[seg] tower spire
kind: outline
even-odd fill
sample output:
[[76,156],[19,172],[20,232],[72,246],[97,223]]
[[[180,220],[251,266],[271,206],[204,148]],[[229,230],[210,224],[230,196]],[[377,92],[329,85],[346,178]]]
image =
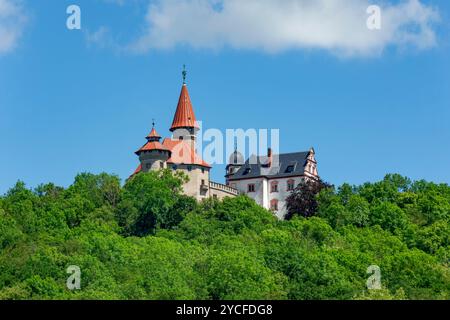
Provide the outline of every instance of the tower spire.
[[146,138],[149,142],[160,141],[161,137],[157,132],[155,128],[155,119],[152,119],[152,129],[150,133]]
[[174,132],[173,131],[180,128],[187,129],[199,129],[196,119],[191,101],[185,81],[187,72],[184,68],[183,73],[183,84],[178,102],[177,108],[175,113],[170,131]]
[[186,77],[187,75],[186,66],[184,63],[183,68],[182,74],[183,80],[183,85],[187,84],[186,83]]

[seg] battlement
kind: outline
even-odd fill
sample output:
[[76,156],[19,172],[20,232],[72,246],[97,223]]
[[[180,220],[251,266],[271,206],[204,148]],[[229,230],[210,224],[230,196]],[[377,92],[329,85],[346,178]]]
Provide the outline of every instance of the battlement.
[[210,181],[209,186],[211,190],[214,190],[221,191],[233,196],[237,196],[240,194],[239,190],[236,189],[226,185]]

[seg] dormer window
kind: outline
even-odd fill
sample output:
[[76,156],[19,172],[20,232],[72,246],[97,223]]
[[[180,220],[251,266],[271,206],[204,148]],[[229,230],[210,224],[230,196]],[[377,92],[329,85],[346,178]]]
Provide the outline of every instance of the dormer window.
[[244,173],[243,171],[243,175],[246,175],[250,173],[251,172],[251,168],[245,168]]
[[292,173],[294,170],[294,165],[290,165],[286,168],[285,173]]

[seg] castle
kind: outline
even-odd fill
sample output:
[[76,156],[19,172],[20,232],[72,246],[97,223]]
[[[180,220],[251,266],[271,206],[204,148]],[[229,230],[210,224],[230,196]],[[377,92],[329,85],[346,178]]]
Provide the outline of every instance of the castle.
[[147,141],[136,153],[139,157],[140,164],[132,175],[152,170],[169,169],[182,171],[189,177],[189,181],[183,185],[184,194],[194,197],[199,201],[208,198],[222,199],[226,197],[234,197],[243,193],[254,199],[261,206],[272,211],[278,218],[282,219],[286,212],[285,199],[303,179],[318,179],[317,162],[315,158],[315,152],[313,148],[306,152],[302,152],[273,155],[270,148],[266,156],[252,156],[245,162],[242,155],[237,150],[231,155],[226,170],[226,185],[211,181],[210,177],[211,165],[202,160],[196,149],[197,136],[199,129],[185,80],[187,71],[183,71],[183,83],[176,110],[170,130],[172,134],[172,138],[166,138],[161,142],[161,136],[157,133],[154,123],[150,134],[146,137]]

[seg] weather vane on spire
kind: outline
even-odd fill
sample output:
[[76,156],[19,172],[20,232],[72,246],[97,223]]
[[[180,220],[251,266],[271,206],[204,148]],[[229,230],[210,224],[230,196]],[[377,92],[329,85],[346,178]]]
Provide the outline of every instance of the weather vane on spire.
[[187,73],[186,69],[186,65],[184,63],[183,68],[182,74],[183,78],[183,84],[186,84],[186,77]]

